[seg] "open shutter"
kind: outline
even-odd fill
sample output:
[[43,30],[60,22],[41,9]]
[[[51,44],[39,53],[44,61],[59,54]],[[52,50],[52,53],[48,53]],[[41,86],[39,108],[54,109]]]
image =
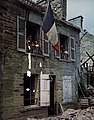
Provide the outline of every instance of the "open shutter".
[[73,102],[72,101],[72,81],[71,76],[64,76],[63,79],[63,103]]
[[17,16],[17,50],[19,51],[26,52],[26,23],[25,18],[24,18]]
[[45,39],[43,39],[43,55],[48,56],[49,56],[49,41]]
[[75,61],[75,39],[71,37],[70,40],[71,51],[70,49],[71,56],[71,60],[74,61]]
[[50,83],[49,74],[41,74],[40,77],[40,106],[49,106],[50,104]]
[[43,55],[48,56],[49,56],[49,41],[43,31],[42,32],[42,45],[43,51]]

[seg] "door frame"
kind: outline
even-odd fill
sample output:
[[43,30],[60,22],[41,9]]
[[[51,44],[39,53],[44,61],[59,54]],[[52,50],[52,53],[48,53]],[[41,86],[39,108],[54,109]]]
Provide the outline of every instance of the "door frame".
[[50,81],[50,106],[48,108],[48,114],[49,116],[54,115],[55,115],[55,110],[54,97],[54,92],[55,90],[54,89],[56,76],[54,75],[49,75]]

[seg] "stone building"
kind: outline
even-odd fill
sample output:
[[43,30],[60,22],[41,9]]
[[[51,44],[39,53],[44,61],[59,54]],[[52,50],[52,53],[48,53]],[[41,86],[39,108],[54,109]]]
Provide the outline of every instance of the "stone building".
[[81,38],[81,46],[80,44],[81,48],[80,50],[81,60],[81,66],[84,68],[86,68],[86,74],[87,72],[86,77],[88,79],[84,79],[85,82],[83,82],[88,84],[85,84],[88,88],[89,84],[93,87],[94,87],[94,35],[93,35],[88,32],[86,30]]
[[[68,21],[79,27],[81,29],[80,36],[80,52],[81,58],[80,56],[81,64],[83,64],[89,57],[86,53],[87,51],[90,55],[91,56],[92,56],[94,52],[94,35],[90,34],[88,31],[83,28],[83,17],[82,16],[78,16],[76,17],[68,20]],[[87,62],[91,67],[92,64],[92,60],[91,59]]]
[[[89,57],[86,53],[87,51],[90,55],[91,57],[94,53],[94,35],[93,35],[86,31],[84,31],[84,33],[82,37],[81,38],[81,47],[80,51],[81,55],[81,62],[84,63]],[[87,62],[89,66],[92,66],[93,65],[93,61],[91,59]]]
[[[78,91],[77,82],[79,79],[78,71],[80,63],[80,56],[79,35],[80,29],[74,25],[63,19],[56,19],[56,23],[60,48],[59,53],[53,49],[52,45],[43,35],[41,28],[43,22],[44,12],[44,7],[40,5],[29,0],[28,1],[24,0],[1,0],[0,3],[0,116],[0,120],[25,120],[29,117],[45,117],[49,115],[59,114],[61,106],[65,107],[76,104],[78,99]],[[28,70],[28,60],[31,65],[31,76],[28,76],[27,72]],[[30,40],[31,51],[28,50],[27,44],[27,40]],[[28,52],[31,54],[28,57]],[[30,59],[27,58],[32,58]]]

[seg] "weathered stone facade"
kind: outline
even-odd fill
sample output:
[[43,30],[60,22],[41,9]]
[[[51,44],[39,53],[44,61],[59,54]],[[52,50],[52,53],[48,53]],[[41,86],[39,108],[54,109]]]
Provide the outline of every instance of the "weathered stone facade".
[[[28,9],[29,13],[29,21],[31,16],[30,12],[33,13],[33,22],[38,20],[41,22],[38,24],[41,24],[43,18],[42,9],[37,6],[34,7],[35,3],[30,6],[18,1],[12,0],[1,0],[0,3],[0,48],[2,51],[3,57],[0,66],[2,65],[2,75],[0,71],[0,111],[1,119],[4,120],[26,120],[27,117],[44,117],[48,116],[48,107],[40,107],[42,106],[36,107],[30,107],[25,108],[24,105],[24,75],[27,71],[28,61],[27,55],[26,53],[17,51],[17,16],[25,17],[26,19],[26,12]],[[66,21],[60,20],[62,21],[57,21],[58,27],[58,31],[64,35],[68,36],[69,37],[73,37],[75,40],[75,61],[70,60],[72,59],[67,60],[63,60],[56,58],[55,59],[54,53],[55,55],[54,49],[50,45],[50,50],[49,57],[41,55],[42,56],[32,54],[32,74],[36,74],[40,75],[41,69],[44,74],[54,75],[55,77],[54,90],[54,102],[53,100],[54,106],[56,102],[61,103],[63,106],[63,77],[66,76],[71,76],[72,80],[72,98],[71,105],[73,102],[73,104],[77,103],[78,93],[77,82],[79,78],[77,70],[79,69],[80,61],[80,56],[79,35],[79,28],[76,27]],[[39,67],[40,61],[44,67],[40,68]],[[55,111],[54,114],[56,113]]]

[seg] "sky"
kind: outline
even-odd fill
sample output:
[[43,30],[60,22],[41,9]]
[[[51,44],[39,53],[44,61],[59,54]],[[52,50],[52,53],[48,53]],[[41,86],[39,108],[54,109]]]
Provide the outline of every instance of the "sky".
[[67,20],[81,15],[82,17],[83,15],[83,29],[85,29],[90,33],[94,35],[94,0],[67,0]]

